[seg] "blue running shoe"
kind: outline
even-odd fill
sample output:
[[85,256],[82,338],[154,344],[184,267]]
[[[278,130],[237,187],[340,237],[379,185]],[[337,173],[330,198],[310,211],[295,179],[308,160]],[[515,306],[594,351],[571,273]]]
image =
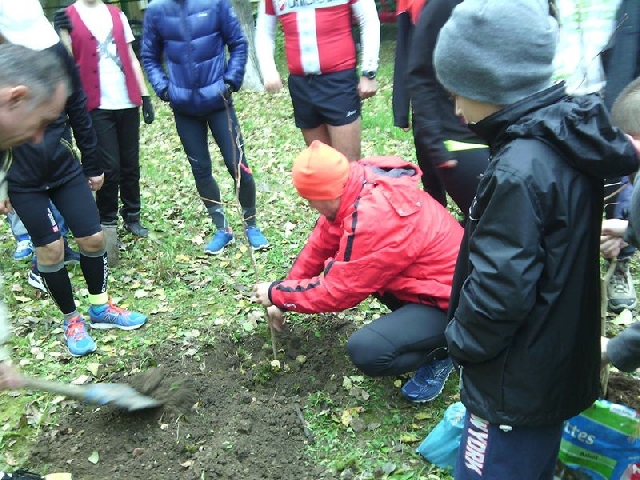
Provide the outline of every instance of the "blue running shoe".
[[408,400],[415,403],[421,403],[434,400],[442,391],[447,380],[453,369],[453,364],[450,357],[440,360],[435,360],[430,363],[423,365],[416,371],[411,379],[402,387],[401,391],[404,397]]
[[118,307],[109,300],[109,303],[97,306],[95,305],[91,306],[88,311],[91,322],[92,328],[99,329],[109,329],[116,328],[124,330],[133,330],[138,328],[146,323],[147,316],[137,312],[131,311]]
[[67,238],[63,236],[64,240],[64,265],[79,264],[80,262],[80,254],[74,251],[69,245]]
[[96,344],[92,337],[87,332],[84,319],[81,315],[77,315],[77,316],[64,321],[63,325],[64,329],[64,335],[70,354],[75,357],[83,356],[95,351],[96,349]]
[[16,248],[13,254],[13,260],[23,260],[31,257],[34,252],[34,248],[29,235],[25,235],[17,237],[17,243]]
[[205,246],[205,254],[215,255],[219,254],[226,246],[231,244],[235,241],[231,229],[225,230],[217,230],[210,242]]
[[269,244],[268,240],[266,238],[257,226],[251,226],[246,229],[247,238],[254,250],[264,250],[268,248]]

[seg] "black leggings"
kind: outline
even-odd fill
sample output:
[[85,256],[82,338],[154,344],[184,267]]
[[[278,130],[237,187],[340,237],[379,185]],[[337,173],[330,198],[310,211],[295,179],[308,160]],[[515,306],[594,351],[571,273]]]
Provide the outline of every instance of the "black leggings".
[[63,216],[68,227],[76,238],[89,237],[101,231],[100,221],[97,207],[84,174],[79,169],[78,174],[62,185],[46,190],[25,192],[10,190],[9,195],[12,206],[23,222],[35,247],[41,247],[54,242],[60,238],[60,231],[50,207],[50,200]]
[[[416,370],[420,366],[433,360],[446,357],[446,342],[444,331],[447,324],[446,312],[434,307],[418,304],[407,304],[378,319],[371,322],[352,334],[348,341],[347,347],[349,356],[356,367],[368,376],[393,376]],[[395,306],[384,300],[391,308]]]
[[[207,140],[209,127],[215,141],[219,148],[228,171],[234,180],[234,186],[237,175],[237,165],[240,164],[240,182],[239,199],[243,209],[244,219],[248,225],[255,225],[256,201],[256,190],[253,176],[244,154],[243,141],[234,108],[229,106],[229,114],[224,110],[215,111],[205,116],[190,116],[174,112],[176,127],[184,149],[190,163],[198,192],[209,212],[216,222],[213,210],[221,208],[221,196],[219,187],[212,174],[212,163]],[[223,225],[217,224],[218,229]]]

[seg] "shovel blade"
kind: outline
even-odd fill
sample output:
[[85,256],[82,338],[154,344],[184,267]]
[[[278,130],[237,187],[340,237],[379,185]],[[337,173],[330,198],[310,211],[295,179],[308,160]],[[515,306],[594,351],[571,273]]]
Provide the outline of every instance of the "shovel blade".
[[162,402],[141,394],[131,387],[123,384],[95,384],[86,386],[85,397],[86,401],[100,405],[113,404],[129,411],[134,411],[144,409],[155,408],[161,406]]

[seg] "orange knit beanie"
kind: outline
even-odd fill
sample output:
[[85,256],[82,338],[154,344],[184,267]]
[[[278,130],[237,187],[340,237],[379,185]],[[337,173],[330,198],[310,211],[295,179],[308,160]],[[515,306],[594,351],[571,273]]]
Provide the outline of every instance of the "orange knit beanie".
[[293,163],[292,172],[294,185],[301,197],[310,200],[333,200],[342,196],[349,173],[349,162],[345,156],[333,148],[315,139],[311,145],[300,153]]

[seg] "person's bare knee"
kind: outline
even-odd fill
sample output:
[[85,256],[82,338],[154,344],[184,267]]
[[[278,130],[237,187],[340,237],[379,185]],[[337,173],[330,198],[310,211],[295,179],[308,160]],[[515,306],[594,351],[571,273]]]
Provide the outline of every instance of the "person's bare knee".
[[55,241],[44,246],[40,246],[35,249],[38,264],[48,266],[58,264],[64,260],[64,244],[62,238],[60,238]]
[[105,241],[104,234],[102,231],[90,236],[78,238],[75,239],[81,250],[85,252],[90,253],[98,252],[105,249],[106,246]]
[[301,129],[306,145],[309,146],[314,140],[318,140],[328,145],[331,145],[331,141],[327,125],[323,124],[315,128],[307,129]]
[[361,119],[359,118],[351,123],[346,125],[336,126],[328,126],[328,130],[331,146],[345,155],[349,161],[355,161],[361,159]]

